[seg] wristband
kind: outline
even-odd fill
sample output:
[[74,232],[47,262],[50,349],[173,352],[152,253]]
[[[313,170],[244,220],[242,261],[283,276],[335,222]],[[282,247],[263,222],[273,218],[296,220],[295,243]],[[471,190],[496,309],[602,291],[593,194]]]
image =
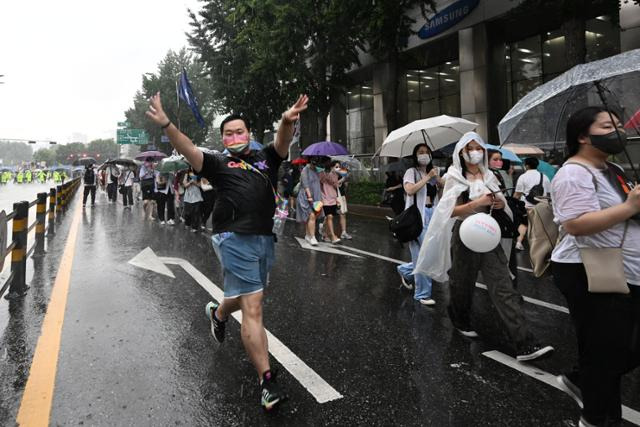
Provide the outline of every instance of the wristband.
[[161,129],[165,129],[169,127],[172,124],[171,121],[168,121],[167,124],[166,124],[162,126],[161,125]]

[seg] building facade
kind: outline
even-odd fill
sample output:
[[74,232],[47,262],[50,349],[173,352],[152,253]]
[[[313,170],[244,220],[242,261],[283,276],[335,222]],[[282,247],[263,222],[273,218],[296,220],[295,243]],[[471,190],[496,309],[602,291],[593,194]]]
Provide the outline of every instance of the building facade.
[[[536,11],[524,14],[518,12],[519,0],[438,0],[438,14],[425,20],[418,9],[410,14],[416,21],[417,35],[411,37],[397,64],[397,78],[392,80],[391,64],[378,62],[363,54],[360,65],[350,73],[354,83],[332,110],[330,117],[330,136],[332,140],[345,144],[352,154],[372,154],[379,149],[388,132],[386,107],[393,99],[392,85],[397,84],[397,127],[415,120],[445,114],[462,117],[478,123],[478,132],[490,142],[498,143],[497,124],[513,105],[529,91],[569,69],[565,58],[566,42],[559,18],[550,11]],[[630,3],[622,5],[618,16],[608,16],[597,10],[590,11],[585,23],[586,61],[596,60],[640,47],[640,7]]]

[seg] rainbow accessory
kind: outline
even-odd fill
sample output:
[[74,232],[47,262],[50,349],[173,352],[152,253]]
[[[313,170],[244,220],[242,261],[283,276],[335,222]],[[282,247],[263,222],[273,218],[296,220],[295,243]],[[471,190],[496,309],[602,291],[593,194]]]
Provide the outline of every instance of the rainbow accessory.
[[314,202],[313,203],[313,208],[314,212],[319,213],[320,213],[323,207],[323,203],[320,201],[316,201]]

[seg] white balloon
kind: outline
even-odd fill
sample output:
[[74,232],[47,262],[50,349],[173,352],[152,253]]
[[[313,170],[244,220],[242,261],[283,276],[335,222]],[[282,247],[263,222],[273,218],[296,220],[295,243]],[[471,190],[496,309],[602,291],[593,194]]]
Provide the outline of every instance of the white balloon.
[[479,213],[470,216],[464,220],[459,229],[460,237],[464,245],[475,252],[482,253],[490,252],[497,247],[501,239],[501,233],[500,228],[496,220],[489,215],[484,213]]

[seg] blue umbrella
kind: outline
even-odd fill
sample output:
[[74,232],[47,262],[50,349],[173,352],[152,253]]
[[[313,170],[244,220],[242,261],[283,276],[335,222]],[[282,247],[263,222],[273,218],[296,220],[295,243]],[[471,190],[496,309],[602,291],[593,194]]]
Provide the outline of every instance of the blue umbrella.
[[347,150],[343,145],[336,143],[328,141],[323,141],[312,144],[303,151],[301,155],[308,156],[330,156],[347,155],[349,154]]
[[504,148],[489,144],[485,144],[485,148],[498,151],[502,154],[503,159],[511,161],[511,163],[520,164],[522,164],[522,161],[516,154],[509,150]]
[[539,164],[537,168],[537,170],[547,176],[549,179],[551,181],[557,172],[557,169],[553,166],[545,161],[539,160]]

